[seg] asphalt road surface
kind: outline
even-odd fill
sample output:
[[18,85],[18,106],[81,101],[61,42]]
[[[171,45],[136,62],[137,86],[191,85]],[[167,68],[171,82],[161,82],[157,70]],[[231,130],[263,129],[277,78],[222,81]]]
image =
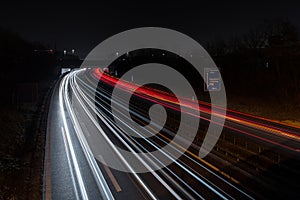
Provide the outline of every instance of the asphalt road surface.
[[[300,158],[300,136],[298,127],[292,127],[267,119],[260,118],[236,111],[226,110],[226,116],[218,116],[218,113],[210,113],[211,105],[204,102],[197,102],[196,106],[200,107],[202,124],[217,123],[210,120],[212,114],[226,119],[222,135],[230,136],[234,135],[245,142],[250,141],[259,147],[257,155],[261,153],[261,149],[270,149],[285,158],[290,158],[292,164],[288,163],[278,170],[270,169],[270,175],[254,175],[258,170],[251,171],[251,167],[240,162],[231,162],[227,155],[231,148],[223,155],[215,148],[204,160],[198,157],[199,145],[195,144],[191,145],[180,158],[175,159],[173,154],[182,149],[182,145],[172,142],[173,132],[167,128],[150,138],[138,138],[128,134],[127,129],[140,133],[124,121],[122,127],[118,126],[112,118],[113,114],[109,108],[111,101],[115,101],[119,106],[117,111],[121,114],[124,102],[121,95],[115,99],[110,99],[111,94],[108,88],[113,87],[118,80],[96,69],[81,69],[69,73],[61,77],[53,91],[48,119],[45,165],[44,194],[44,199],[247,199],[280,197],[295,198],[299,197],[299,183],[287,180],[290,175],[280,174],[291,171],[295,179],[300,176],[297,170]],[[133,102],[131,117],[141,124],[147,124],[147,118],[144,114],[142,105],[149,103],[158,103],[165,106],[176,113],[178,106],[173,97],[163,92],[147,88],[135,96],[140,100]],[[139,156],[139,153],[146,153],[160,150],[163,156],[159,158],[151,155]],[[285,184],[281,189],[267,178],[271,176]],[[157,170],[152,169],[161,165],[164,158],[172,160],[170,165],[164,166]],[[123,82],[123,93],[129,92],[131,83]],[[191,110],[195,105],[194,100],[186,100],[186,104]],[[147,169],[147,173],[136,173],[137,166]],[[130,152],[133,157],[129,160],[120,149]],[[171,151],[162,150],[163,146],[171,144]],[[274,167],[279,165],[274,161]]]

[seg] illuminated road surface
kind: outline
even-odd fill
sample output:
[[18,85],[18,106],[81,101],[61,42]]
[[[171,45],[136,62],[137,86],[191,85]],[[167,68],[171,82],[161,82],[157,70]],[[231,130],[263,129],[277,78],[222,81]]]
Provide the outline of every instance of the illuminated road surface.
[[[129,152],[147,152],[151,149],[157,150],[170,142],[170,138],[162,134],[157,136],[155,140],[146,139],[141,142],[134,137],[128,135],[118,127],[110,117],[107,102],[110,97],[108,91],[101,90],[97,93],[91,85],[98,85],[100,75],[102,82],[113,87],[117,81],[114,77],[104,74],[98,69],[84,70],[86,69],[72,72],[63,77],[54,90],[51,102],[48,124],[45,169],[44,198],[61,199],[249,199],[266,197],[260,192],[252,191],[241,184],[239,178],[246,177],[245,173],[231,175],[223,171],[224,165],[208,162],[213,158],[220,163],[227,163],[211,153],[208,159],[200,159],[194,151],[199,147],[195,145],[178,159],[174,160],[172,164],[158,171],[151,171],[151,167],[159,164],[160,160],[154,157],[141,158],[137,156],[134,162],[138,162],[150,171],[146,173],[134,173],[131,161],[126,160],[115,146],[119,146]],[[294,156],[299,156],[300,138],[298,127],[291,127],[266,119],[228,110],[226,116],[221,116],[218,112],[210,113],[211,105],[204,102],[198,102],[188,99],[184,99],[184,106],[192,110],[199,106],[202,120],[212,123],[218,123],[210,120],[210,114],[226,118],[225,129],[239,133],[264,144],[274,146],[281,151]],[[170,94],[153,89],[142,87],[135,93],[137,97],[149,102],[158,103],[174,110],[178,109],[178,100]],[[127,169],[127,173],[116,170],[104,164],[110,162],[99,145],[104,141],[110,146],[105,150],[105,154],[110,154],[112,158],[117,159],[118,167]],[[124,92],[131,92],[133,84],[122,80],[119,85]],[[134,116],[142,121],[143,116],[136,111]],[[170,152],[164,152],[166,159],[172,159]],[[95,93],[104,101],[95,102]],[[174,151],[182,147],[177,144],[173,144]],[[122,105],[122,97],[118,98],[118,104]]]

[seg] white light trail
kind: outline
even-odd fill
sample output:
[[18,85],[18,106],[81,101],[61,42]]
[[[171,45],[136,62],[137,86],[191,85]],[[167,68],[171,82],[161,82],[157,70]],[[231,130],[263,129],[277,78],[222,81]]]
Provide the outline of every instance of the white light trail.
[[[69,97],[68,99],[67,92],[67,83],[65,86],[65,101],[67,108],[72,120],[76,134],[83,149],[83,151],[86,157],[93,174],[94,174],[97,185],[103,195],[103,198],[113,200],[114,198],[110,189],[93,155],[82,132],[82,130],[71,107]],[[72,77],[73,73],[69,75]],[[69,83],[69,76],[67,80]],[[83,70],[79,70],[76,72],[78,72]]]
[[66,119],[66,117],[63,104],[63,89],[66,79],[69,76],[67,76],[62,79],[59,89],[59,101],[62,119],[65,132],[66,139],[68,146],[69,152],[70,150],[71,160],[72,160],[75,171],[75,172],[79,186],[80,192],[81,190],[81,195],[82,199],[87,200],[88,200],[88,196],[86,190],[81,173],[79,167],[79,166],[75,153],[72,141],[71,140],[69,131]]

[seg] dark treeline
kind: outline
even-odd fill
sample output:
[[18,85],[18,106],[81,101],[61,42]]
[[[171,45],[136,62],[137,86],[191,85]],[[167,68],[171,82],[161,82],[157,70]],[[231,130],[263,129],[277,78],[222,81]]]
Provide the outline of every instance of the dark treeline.
[[231,94],[246,96],[259,97],[266,99],[275,99],[281,102],[299,103],[300,93],[299,94],[300,80],[300,50],[299,33],[296,27],[287,19],[277,19],[270,21],[266,21],[260,25],[252,29],[243,36],[236,37],[228,41],[219,40],[219,41],[207,43],[206,48],[214,60],[221,71],[225,84],[227,92]]
[[[42,166],[43,150],[44,133],[45,128],[41,126],[41,121],[39,116],[42,116],[41,106],[43,96],[46,93],[41,91],[42,85],[49,80],[53,79],[57,72],[56,65],[55,53],[45,45],[34,43],[30,43],[11,31],[0,28],[0,59],[1,63],[0,76],[0,133],[1,140],[0,145],[0,199],[41,199],[40,185],[41,185]],[[36,98],[29,98],[30,101],[24,101],[24,96],[34,97]],[[29,195],[37,197],[35,198],[28,197]]]
[[31,43],[23,39],[12,31],[0,28],[0,46],[1,74],[0,72],[1,103],[7,103],[11,102],[11,94],[13,94],[17,84],[28,83],[37,82],[35,83],[41,82],[45,80],[53,79],[57,75],[58,71],[55,64],[56,62],[55,56],[55,52],[45,45],[38,43]]

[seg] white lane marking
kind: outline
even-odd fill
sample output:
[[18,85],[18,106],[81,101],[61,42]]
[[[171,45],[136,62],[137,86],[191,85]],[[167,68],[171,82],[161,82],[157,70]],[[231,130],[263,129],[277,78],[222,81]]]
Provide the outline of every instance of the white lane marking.
[[107,165],[105,161],[101,155],[98,155],[98,157],[103,164],[104,168],[108,175],[116,190],[118,192],[122,191],[122,190],[114,175],[112,173],[110,169]]

